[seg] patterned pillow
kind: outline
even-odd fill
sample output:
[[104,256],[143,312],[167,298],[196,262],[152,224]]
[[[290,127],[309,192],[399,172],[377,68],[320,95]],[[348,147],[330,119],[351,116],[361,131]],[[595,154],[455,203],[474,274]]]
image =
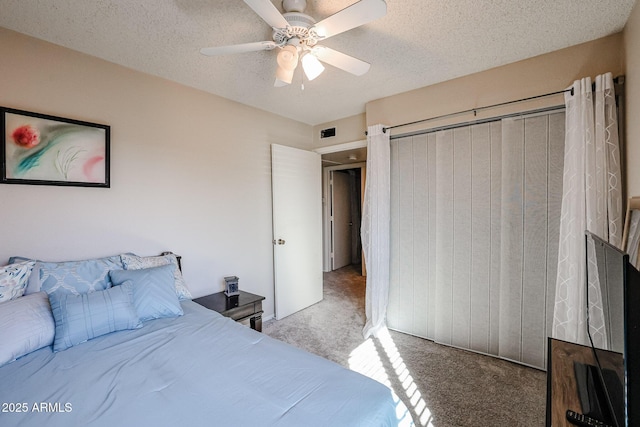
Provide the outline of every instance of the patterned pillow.
[[18,256],[13,256],[9,258],[9,264],[12,264],[27,261],[35,261],[35,265],[29,277],[25,290],[24,295],[28,295],[34,293],[39,292],[41,287],[40,276],[40,261],[30,258]]
[[9,301],[23,296],[31,273],[35,264],[35,261],[24,261],[17,263],[11,264],[0,268],[0,302]]
[[41,288],[33,291],[44,291],[50,294],[57,292],[79,295],[107,289],[111,287],[111,282],[108,274],[110,270],[124,269],[119,255],[109,257],[79,261],[53,262],[40,262],[40,274]]
[[125,270],[133,270],[149,268],[172,264],[176,266],[174,273],[176,293],[179,299],[180,300],[191,299],[193,298],[186,286],[186,284],[179,268],[175,254],[171,254],[156,256],[144,257],[128,254],[122,254],[121,259]]
[[114,270],[109,273],[114,287],[127,283],[133,284],[133,303],[140,320],[144,322],[149,320],[168,317],[175,317],[183,315],[183,310],[178,299],[175,289],[174,282],[174,271],[176,267],[172,264],[145,269],[131,270]]

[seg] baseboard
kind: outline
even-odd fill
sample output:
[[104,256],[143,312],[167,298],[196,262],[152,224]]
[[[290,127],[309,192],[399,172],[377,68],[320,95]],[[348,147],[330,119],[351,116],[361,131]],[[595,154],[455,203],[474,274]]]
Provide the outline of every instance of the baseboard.
[[388,329],[397,332],[423,339],[430,341],[436,344],[444,346],[458,349],[498,359],[517,364],[523,366],[535,369],[541,371],[546,372],[546,369],[519,361],[515,360],[505,357],[476,350],[455,345],[442,342],[429,338],[405,331],[398,329],[392,328],[387,326]]

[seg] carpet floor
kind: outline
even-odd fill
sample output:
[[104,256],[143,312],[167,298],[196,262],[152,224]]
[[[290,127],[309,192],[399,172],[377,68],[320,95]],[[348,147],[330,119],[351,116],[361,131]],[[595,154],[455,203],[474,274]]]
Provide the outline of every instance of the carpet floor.
[[391,387],[409,409],[416,425],[439,427],[468,426],[543,426],[545,421],[546,373],[499,359],[441,345],[428,340],[393,331],[376,338],[363,339],[362,331],[365,321],[364,308],[365,278],[359,275],[359,267],[349,266],[324,275],[324,298],[321,302],[281,320],[269,320],[263,324],[263,333],[367,375]]

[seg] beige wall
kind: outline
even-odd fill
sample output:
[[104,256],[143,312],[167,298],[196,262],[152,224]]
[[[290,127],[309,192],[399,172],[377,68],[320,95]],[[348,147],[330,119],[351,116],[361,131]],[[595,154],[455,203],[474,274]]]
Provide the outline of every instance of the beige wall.
[[625,84],[626,100],[626,136],[627,158],[627,192],[629,196],[640,196],[640,2],[637,2],[627,23],[624,30],[624,43],[626,59],[626,80]]
[[111,189],[16,185],[0,185],[0,265],[14,254],[49,260],[85,259],[129,251],[142,255],[154,255],[169,249],[183,256],[185,278],[194,296],[222,290],[224,275],[240,276],[240,288],[267,296],[264,307],[266,316],[273,314],[273,265],[270,163],[270,143],[311,149],[313,127],[85,55],[0,28],[0,105],[8,107],[111,125]]
[[[380,123],[391,126],[475,108],[557,91],[568,87],[576,79],[587,76],[594,76],[610,70],[614,76],[624,74],[624,61],[622,32],[608,37],[471,75],[404,93],[370,102],[366,106],[366,120],[368,125]],[[454,123],[494,116],[515,111],[525,111],[548,106],[564,104],[562,95],[533,102],[521,103],[504,108],[484,110],[475,117],[471,114],[461,115],[444,120],[434,121],[412,127],[408,126],[396,129],[391,134],[398,134]]]
[[[366,125],[366,115],[363,113],[361,114],[348,117],[338,120],[317,125],[313,129],[313,140],[314,148],[318,148],[351,142],[363,140],[366,138],[365,132],[367,128]],[[336,127],[336,135],[333,137],[320,139],[320,134],[321,130],[332,127]]]

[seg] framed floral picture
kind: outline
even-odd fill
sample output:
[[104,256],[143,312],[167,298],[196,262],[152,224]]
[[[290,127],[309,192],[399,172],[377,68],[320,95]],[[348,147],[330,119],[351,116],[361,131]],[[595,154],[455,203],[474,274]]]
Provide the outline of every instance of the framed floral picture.
[[2,174],[0,183],[95,187],[110,188],[110,126],[1,107],[0,108],[0,126]]

